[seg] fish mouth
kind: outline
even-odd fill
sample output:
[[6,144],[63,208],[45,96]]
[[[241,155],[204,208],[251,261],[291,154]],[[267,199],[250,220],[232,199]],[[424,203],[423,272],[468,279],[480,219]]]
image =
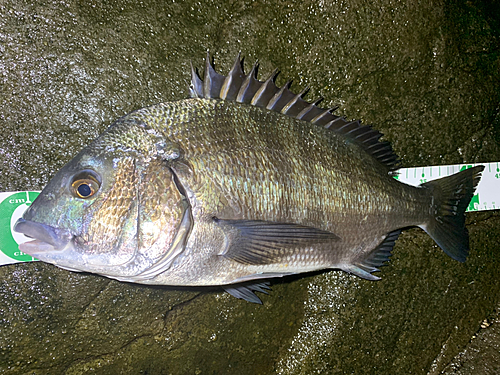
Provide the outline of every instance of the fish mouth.
[[53,227],[49,225],[19,218],[14,227],[14,231],[26,235],[27,237],[34,238],[34,240],[20,244],[19,249],[26,254],[37,257],[38,254],[50,251],[62,251],[70,243],[74,236],[67,230]]

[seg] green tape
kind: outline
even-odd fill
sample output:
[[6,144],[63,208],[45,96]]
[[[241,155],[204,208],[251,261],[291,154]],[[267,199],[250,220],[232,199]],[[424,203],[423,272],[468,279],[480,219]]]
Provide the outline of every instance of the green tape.
[[40,193],[38,192],[16,192],[12,193],[0,193],[0,265],[5,264],[37,260],[31,256],[21,252],[18,247],[20,243],[26,242],[29,238],[19,233],[13,231],[13,227],[18,218],[20,218],[24,212]]
[[[418,185],[425,182],[450,175],[475,165],[484,165],[485,169],[475,194],[470,203],[467,211],[494,210],[500,208],[500,162],[494,162],[490,163],[468,164],[409,168],[400,169],[399,173],[396,177],[399,181],[413,185]],[[26,209],[34,200],[38,196],[39,192],[30,191],[20,192],[0,193],[0,265],[22,262],[32,261],[36,259],[19,251],[18,245],[31,239],[13,231],[13,227],[18,218],[22,217],[23,213]]]
[[479,165],[483,165],[485,167],[480,181],[476,189],[476,192],[469,205],[467,211],[474,211],[495,210],[500,208],[500,162],[492,162],[488,163],[473,163],[452,165],[403,168],[398,171],[400,173],[395,177],[400,181],[412,185],[417,186],[428,181],[437,179],[454,174],[464,169]]

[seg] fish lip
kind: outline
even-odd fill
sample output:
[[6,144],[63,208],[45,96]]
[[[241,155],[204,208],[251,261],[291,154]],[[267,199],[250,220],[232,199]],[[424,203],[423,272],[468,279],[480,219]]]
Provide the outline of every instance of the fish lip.
[[50,245],[52,251],[61,251],[71,242],[74,236],[69,230],[53,227],[49,225],[19,218],[14,226],[14,231],[21,233],[35,240],[26,243],[27,246],[23,246],[28,254],[32,255],[35,253],[34,249],[40,249],[36,252],[40,252],[48,250],[47,245]]

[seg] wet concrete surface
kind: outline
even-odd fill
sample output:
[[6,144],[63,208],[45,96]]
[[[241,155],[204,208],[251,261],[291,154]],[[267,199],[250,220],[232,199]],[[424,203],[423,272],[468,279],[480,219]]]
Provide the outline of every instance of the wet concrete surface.
[[495,312],[492,316],[487,318],[482,322],[480,331],[472,337],[470,342],[463,351],[460,352],[446,368],[443,374],[448,375],[469,375],[478,374],[491,375],[500,373],[500,309],[497,308]]
[[[297,91],[307,85],[312,87],[310,97],[325,96],[324,106],[341,105],[337,113],[372,124],[386,135],[406,167],[500,160],[500,69],[498,9],[493,2],[391,1],[232,1],[224,2],[88,1],[29,2],[4,0],[0,5],[0,191],[40,190],[57,170],[117,118],[137,108],[188,97],[189,63],[202,67],[206,50],[210,50],[220,71],[227,72],[239,50],[245,55],[248,66],[259,58],[262,78],[276,67],[283,72],[278,84],[292,78]],[[390,264],[379,273],[383,281],[371,282],[337,271],[276,283],[261,307],[237,300],[219,290],[161,288],[121,283],[94,275],[71,273],[43,263],[20,264],[0,267],[0,373],[5,374],[340,374],[344,373],[473,374],[480,368],[475,359],[492,368],[498,363],[498,328],[480,330],[485,319],[491,319],[495,328],[500,286],[500,216],[498,212],[468,213],[467,222],[471,239],[471,255],[464,265],[447,258],[426,234],[416,228],[404,232],[397,243]]]

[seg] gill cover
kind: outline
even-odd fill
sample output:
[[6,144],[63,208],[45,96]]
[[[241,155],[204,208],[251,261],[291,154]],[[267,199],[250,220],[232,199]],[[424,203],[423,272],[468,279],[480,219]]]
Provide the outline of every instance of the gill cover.
[[184,193],[184,189],[179,183],[173,171],[165,166],[164,162],[160,160],[155,160],[149,164],[138,189],[140,193],[138,222],[139,256],[134,262],[140,263],[142,258],[149,265],[139,273],[128,277],[120,277],[119,280],[136,282],[153,278],[168,269],[176,257],[183,252],[193,225],[193,221],[190,204]]
[[155,277],[157,269],[164,270],[183,249],[192,225],[191,208],[170,166],[172,162],[180,157],[180,150],[142,122],[126,116],[116,122],[60,170],[51,180],[24,215],[23,221],[16,225],[16,230],[35,238],[24,248],[33,256],[63,268],[98,273],[109,277],[126,280],[133,277],[140,279]]
[[[96,254],[94,264],[98,267],[99,259],[109,266],[95,272],[124,281],[133,281],[149,279],[169,268],[172,262],[183,250],[192,226],[191,207],[170,165],[172,161],[180,157],[180,152],[175,145],[169,143],[142,122],[129,118],[127,130],[129,134],[125,136],[120,132],[123,144],[117,145],[117,128],[112,133],[113,149],[120,148],[123,155],[114,159],[112,175],[114,181],[107,191],[103,191],[99,206],[92,214],[87,233],[92,240],[93,249],[89,246],[85,251]],[[109,143],[104,136],[100,143],[105,143],[104,150],[109,151]],[[130,140],[140,140],[134,144],[129,144]],[[106,256],[106,248],[113,253]],[[113,257],[119,258],[123,261],[113,261]]]

